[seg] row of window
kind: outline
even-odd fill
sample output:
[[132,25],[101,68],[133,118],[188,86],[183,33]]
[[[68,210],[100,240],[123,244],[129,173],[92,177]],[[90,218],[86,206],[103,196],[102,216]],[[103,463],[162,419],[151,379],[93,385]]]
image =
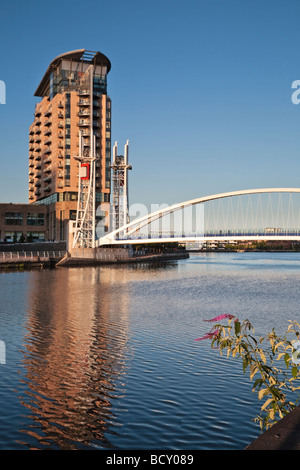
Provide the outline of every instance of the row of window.
[[[67,191],[69,192],[65,192],[55,193],[47,197],[35,202],[36,205],[41,204],[47,204],[47,205],[52,203],[66,201],[77,201],[78,199],[78,194],[77,192],[73,192]],[[108,193],[96,193],[96,202],[110,202],[110,194]]]
[[[6,212],[5,215],[5,224],[8,225],[23,225],[24,223],[25,216],[26,215],[21,212]],[[45,224],[45,214],[43,213],[27,213],[26,216],[26,225],[35,226],[44,226]]]
[[25,235],[23,232],[19,232],[15,231],[17,232],[5,232],[3,241],[8,242],[24,242],[29,241],[27,242],[38,241],[45,241],[45,233],[43,232],[27,232]]

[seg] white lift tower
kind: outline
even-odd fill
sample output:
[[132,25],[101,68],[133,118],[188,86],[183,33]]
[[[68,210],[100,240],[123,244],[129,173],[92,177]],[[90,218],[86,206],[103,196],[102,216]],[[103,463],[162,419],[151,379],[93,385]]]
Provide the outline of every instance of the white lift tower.
[[112,201],[112,215],[111,232],[125,225],[129,222],[129,211],[128,188],[128,170],[132,170],[132,166],[128,164],[129,148],[129,142],[128,139],[124,147],[124,155],[118,155],[117,143],[116,141],[113,150],[113,161],[110,166],[112,170],[112,184],[113,188]]
[[75,231],[73,241],[73,247],[91,248],[95,248],[95,226],[96,222],[95,203],[95,163],[96,159],[95,152],[95,136],[91,136],[91,150],[87,156],[82,151],[82,134],[79,137],[79,156],[74,157],[79,163],[79,178],[78,201]]

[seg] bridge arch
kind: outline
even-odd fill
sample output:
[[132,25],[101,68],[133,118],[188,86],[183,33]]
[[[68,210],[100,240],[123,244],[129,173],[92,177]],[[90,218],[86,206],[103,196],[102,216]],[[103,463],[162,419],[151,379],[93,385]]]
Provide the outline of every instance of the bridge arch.
[[[203,204],[207,202],[219,200],[227,198],[234,198],[238,196],[279,193],[296,193],[300,194],[300,188],[262,188],[260,189],[253,189],[233,191],[205,196],[174,204],[170,206],[158,210],[136,219],[118,229],[111,232],[96,241],[96,246],[100,246],[112,244],[138,243],[146,241],[131,238],[134,233],[136,233],[146,226],[167,215],[169,215],[186,208]],[[202,236],[194,237],[173,237],[167,240],[163,238],[156,240],[161,242],[166,241],[194,241],[196,237],[199,240],[208,238],[203,234]],[[300,227],[299,229],[299,234],[294,235],[290,235],[289,239],[295,239],[300,240]],[[243,238],[254,239],[261,238],[265,239],[269,238],[265,236],[260,237],[255,235]],[[281,238],[273,234],[269,237],[272,239]],[[148,242],[155,242],[153,239]],[[224,238],[224,235],[218,238]],[[233,236],[230,238],[237,238]]]

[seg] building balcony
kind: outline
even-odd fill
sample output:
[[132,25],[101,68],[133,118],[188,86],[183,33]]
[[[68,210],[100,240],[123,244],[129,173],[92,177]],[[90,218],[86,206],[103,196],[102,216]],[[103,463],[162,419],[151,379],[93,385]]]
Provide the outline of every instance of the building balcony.
[[29,142],[32,143],[33,143],[35,139],[34,140],[33,134],[32,134],[29,139]]
[[64,187],[64,186],[63,182],[60,181],[57,186],[59,187],[57,188],[61,188],[60,189]]
[[49,138],[45,140],[44,144],[46,145],[50,145],[52,143],[52,139],[50,138]]
[[58,108],[64,108],[64,106],[62,102],[60,101],[58,105]]
[[64,123],[63,122],[59,122],[58,127],[59,129],[63,129],[64,127]]
[[59,142],[58,144],[58,148],[62,149],[64,147],[63,142]]
[[31,128],[29,134],[32,135],[34,134],[34,128]]
[[29,181],[30,184],[33,184],[34,182],[34,178],[30,178]]
[[61,119],[65,118],[64,117],[63,113],[61,112],[58,113],[58,118]]
[[41,171],[37,171],[39,172],[36,172],[35,177],[37,178],[41,177]]
[[44,161],[45,164],[50,163],[51,163],[52,159],[51,156],[48,156]]
[[80,134],[78,131],[77,136],[88,137],[90,136],[90,130],[86,129],[84,129],[80,131]]
[[45,123],[45,127],[46,125],[47,127],[51,125],[52,123],[52,119],[48,119]]
[[90,106],[90,101],[88,100],[80,99],[78,103],[79,106]]
[[33,168],[34,166],[34,164],[32,160],[29,165],[30,168]]
[[52,132],[51,127],[47,127],[49,128],[45,130],[47,131],[44,132],[44,136],[48,136],[52,134]]
[[39,153],[37,156],[36,154],[35,161],[40,161],[41,160],[41,156]]
[[44,117],[50,117],[52,113],[52,110],[50,106],[44,114]]
[[41,192],[38,188],[37,192],[36,190],[34,194],[37,196],[41,195]]
[[63,172],[59,172],[58,174],[58,178],[63,178],[64,176]]
[[52,168],[50,164],[49,166],[44,169],[44,173],[50,173],[52,170]]
[[31,195],[29,196],[29,200],[31,200],[35,198],[33,197],[35,196]]
[[42,151],[41,150],[41,146],[39,145],[38,145],[35,147],[35,151],[38,152]]
[[59,159],[63,159],[64,157],[62,153],[60,152],[59,151],[58,157]]
[[40,134],[41,132],[41,128],[37,126],[36,125],[34,129],[35,133],[36,134]]
[[34,185],[36,187],[40,187],[41,186],[41,182],[40,181],[36,181]]
[[46,182],[51,182],[52,177],[50,176],[48,176],[44,178],[43,181]]
[[64,136],[65,135],[61,132],[59,132],[58,135],[59,138],[63,138]]
[[52,147],[50,146],[44,150],[43,155],[44,156],[50,154],[52,151]]
[[90,89],[86,89],[88,88],[84,89],[81,89],[78,93],[79,96],[89,96],[91,93]]
[[35,169],[41,169],[41,163],[39,162],[35,165]]
[[51,185],[49,185],[45,187],[44,190],[46,192],[50,192],[51,190]]
[[80,116],[88,116],[90,115],[90,111],[87,109],[82,109],[78,111],[77,115]]
[[29,192],[33,192],[34,191],[34,187],[30,187],[29,190]]
[[87,120],[80,119],[78,125],[81,127],[86,127],[90,126],[90,122],[91,121]]
[[40,135],[38,135],[35,140],[35,143],[40,143],[41,142],[41,138]]
[[29,150],[32,151],[34,151],[35,147],[33,144],[30,144],[29,146]]

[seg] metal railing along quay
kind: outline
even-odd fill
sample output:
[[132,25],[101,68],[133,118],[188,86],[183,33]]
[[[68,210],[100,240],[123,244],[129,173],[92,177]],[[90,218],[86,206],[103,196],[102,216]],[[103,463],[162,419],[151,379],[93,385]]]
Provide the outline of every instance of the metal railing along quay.
[[51,259],[55,259],[60,260],[66,253],[66,251],[27,251],[29,252],[23,251],[25,252],[0,252],[0,263],[15,262],[21,262],[25,261],[29,262],[42,261],[46,261]]

